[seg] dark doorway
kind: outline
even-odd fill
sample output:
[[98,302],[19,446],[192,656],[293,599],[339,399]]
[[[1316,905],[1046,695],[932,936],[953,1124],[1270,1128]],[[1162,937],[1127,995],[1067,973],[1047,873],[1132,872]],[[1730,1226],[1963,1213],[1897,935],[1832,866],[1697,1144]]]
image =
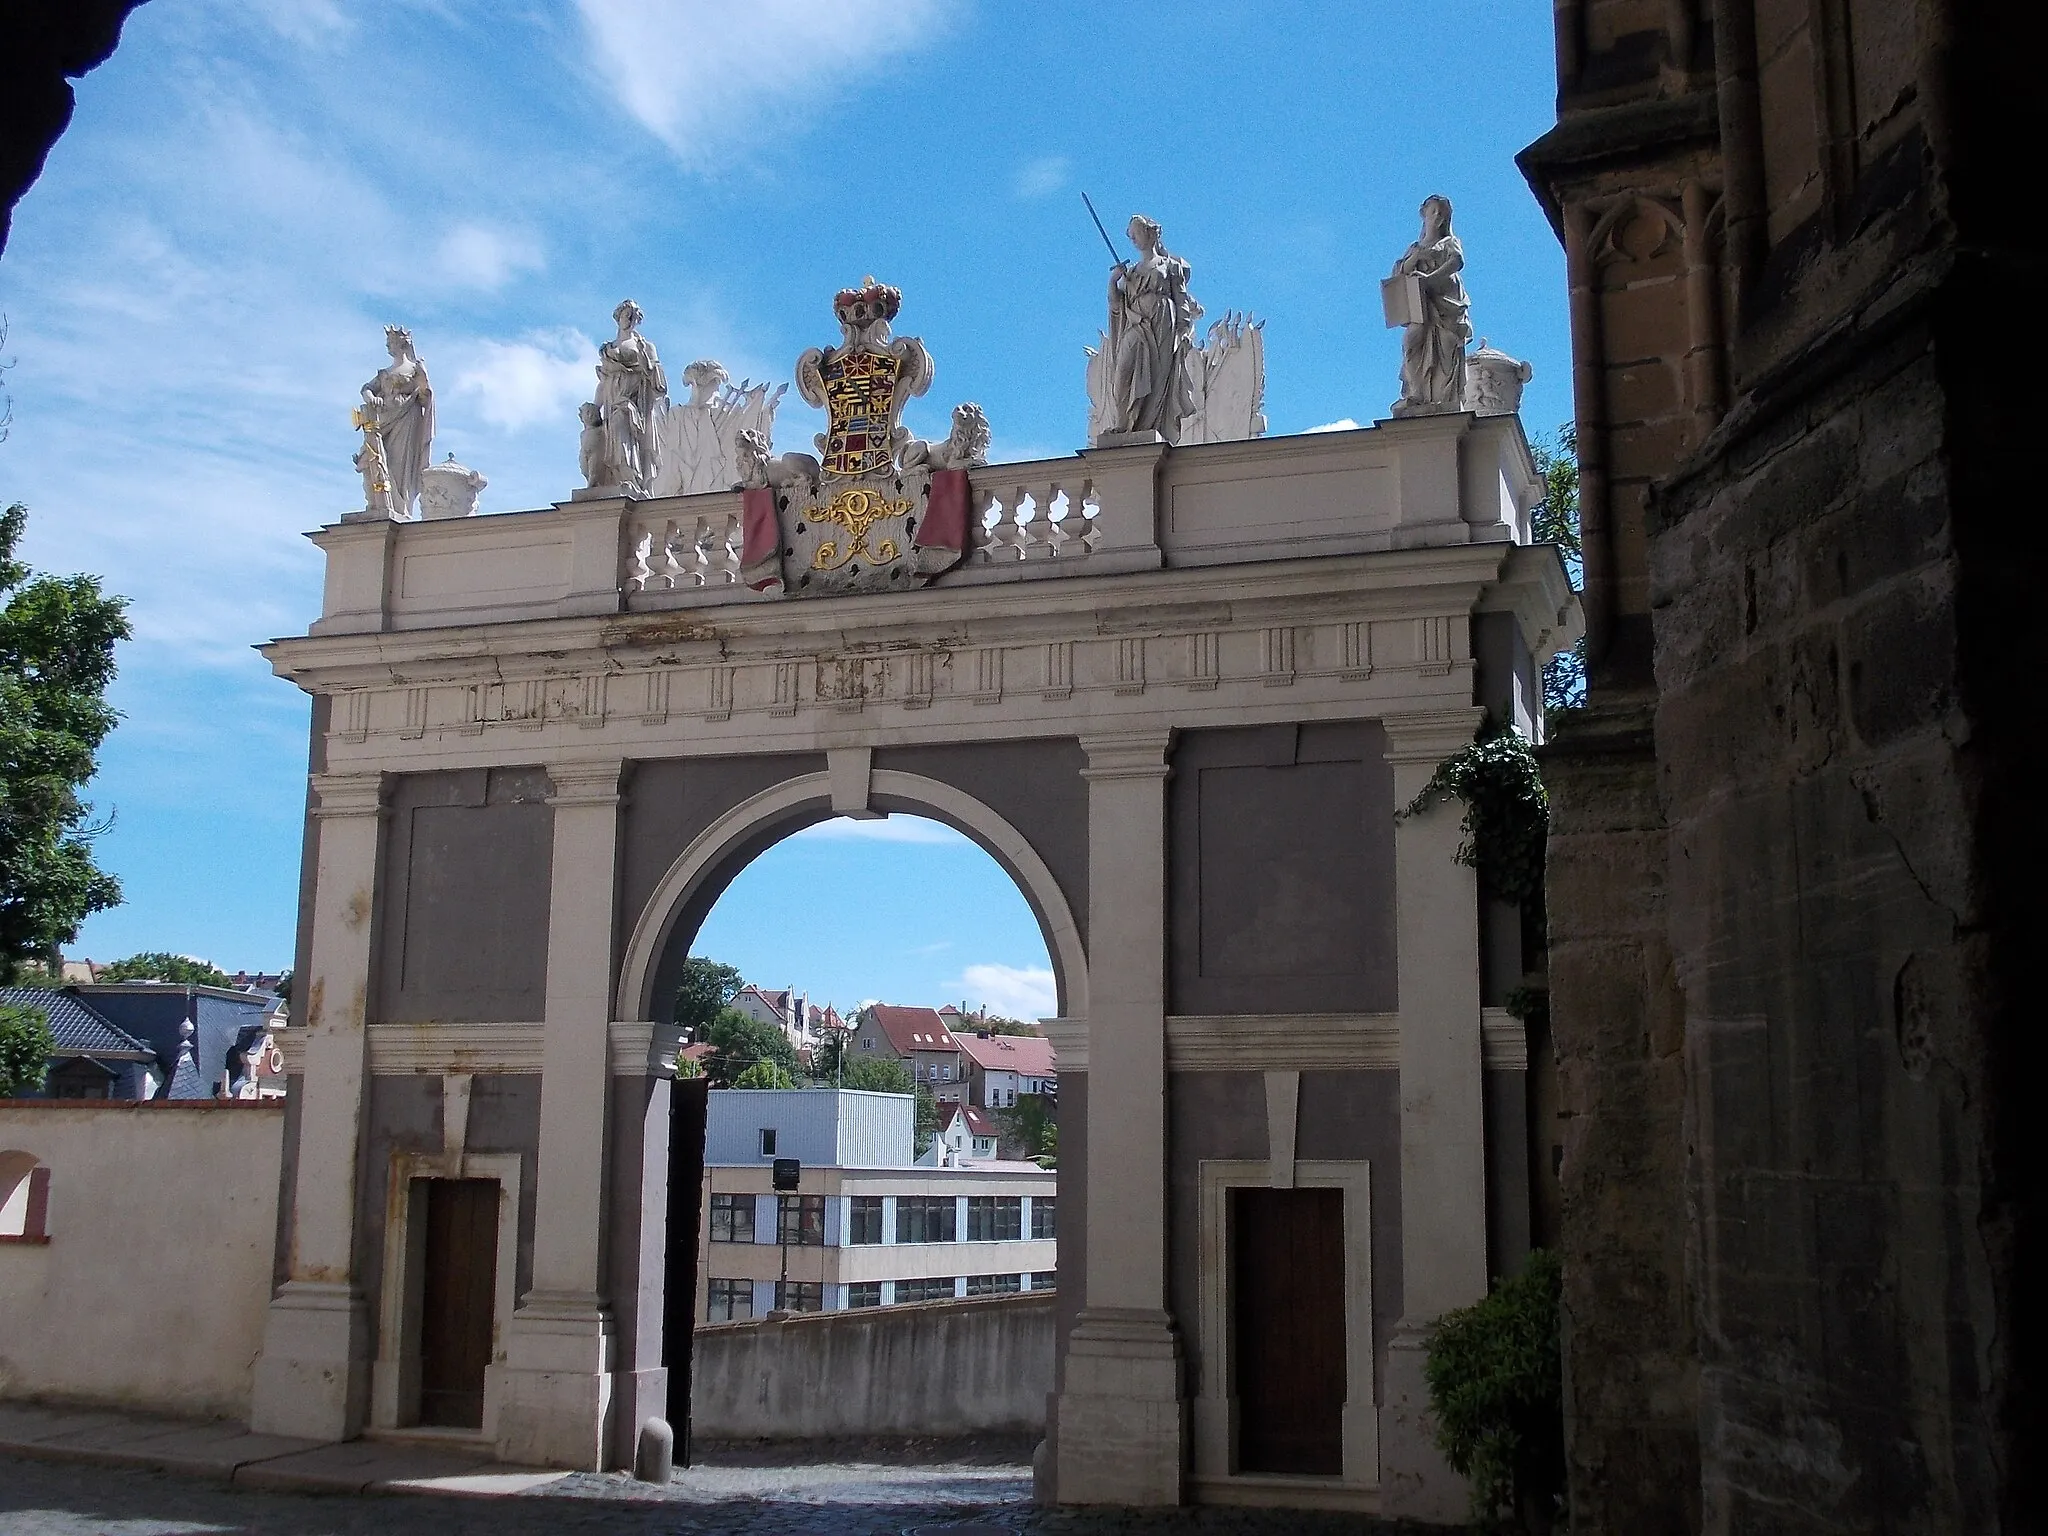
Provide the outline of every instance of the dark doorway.
[[1342,1475],[1342,1414],[1347,1394],[1342,1194],[1341,1190],[1240,1188],[1230,1191],[1234,1380],[1238,1412],[1238,1470],[1248,1472]]
[[491,1357],[497,1253],[500,1183],[491,1179],[432,1179],[426,1181],[426,1217],[420,1331],[420,1424],[481,1429],[483,1420],[485,1373]]
[[690,1381],[696,1307],[698,1241],[701,1224],[709,1079],[701,1077],[674,1080],[670,1131],[663,1339],[663,1363],[667,1370],[668,1418],[674,1433],[677,1465],[691,1465]]

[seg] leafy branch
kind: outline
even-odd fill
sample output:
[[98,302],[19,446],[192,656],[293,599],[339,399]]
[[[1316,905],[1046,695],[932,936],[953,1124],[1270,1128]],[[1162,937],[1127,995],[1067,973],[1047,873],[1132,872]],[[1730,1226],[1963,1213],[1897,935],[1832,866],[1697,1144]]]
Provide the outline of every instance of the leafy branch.
[[1508,725],[1487,720],[1473,743],[1440,762],[1426,786],[1400,814],[1418,815],[1440,800],[1458,799],[1466,806],[1461,826],[1465,836],[1456,861],[1476,870],[1483,894],[1540,912],[1548,822],[1547,797],[1531,745]]

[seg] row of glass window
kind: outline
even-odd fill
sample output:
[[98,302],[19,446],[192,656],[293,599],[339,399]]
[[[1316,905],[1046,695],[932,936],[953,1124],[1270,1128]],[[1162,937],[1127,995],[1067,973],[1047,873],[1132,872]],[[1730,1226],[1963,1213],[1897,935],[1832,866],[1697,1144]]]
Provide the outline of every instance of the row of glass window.
[[[958,1200],[947,1196],[897,1196],[895,1241],[899,1244],[959,1241]],[[965,1241],[1021,1241],[1024,1227],[1021,1197],[968,1197]],[[825,1241],[825,1199],[823,1195],[778,1195],[776,1243],[794,1246],[823,1246]],[[749,1243],[756,1241],[756,1196],[740,1194],[712,1194],[710,1212],[710,1238],[712,1242]],[[857,1246],[882,1244],[884,1209],[882,1196],[852,1196],[846,1244]],[[1041,1196],[1032,1201],[1030,1235],[1033,1240],[1056,1239],[1056,1200]]]
[[[711,1279],[708,1284],[707,1320],[713,1322],[744,1320],[754,1316],[754,1281],[743,1279]],[[775,1282],[775,1307],[782,1311],[815,1312],[824,1310],[824,1288],[821,1282]],[[894,1304],[954,1298],[959,1290],[953,1277],[935,1277],[894,1281]],[[964,1289],[969,1297],[1022,1292],[1023,1276],[1017,1273],[968,1276]],[[847,1286],[847,1307],[851,1309],[883,1306],[883,1282],[867,1282]],[[1030,1287],[1033,1293],[1056,1289],[1056,1271],[1032,1272]]]

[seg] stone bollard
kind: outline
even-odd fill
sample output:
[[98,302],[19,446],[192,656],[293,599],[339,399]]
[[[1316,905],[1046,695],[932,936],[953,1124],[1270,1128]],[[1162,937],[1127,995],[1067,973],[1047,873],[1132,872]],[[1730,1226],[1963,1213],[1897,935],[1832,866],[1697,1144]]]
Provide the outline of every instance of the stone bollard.
[[637,1480],[662,1485],[668,1484],[672,1479],[674,1459],[674,1432],[666,1420],[656,1417],[643,1422],[639,1434],[634,1473]]

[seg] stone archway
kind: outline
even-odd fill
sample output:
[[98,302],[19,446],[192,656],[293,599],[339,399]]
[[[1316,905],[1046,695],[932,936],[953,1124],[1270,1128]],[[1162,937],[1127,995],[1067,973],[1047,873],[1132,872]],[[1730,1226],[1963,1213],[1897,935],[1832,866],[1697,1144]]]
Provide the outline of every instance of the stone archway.
[[968,836],[1012,876],[1040,921],[1058,985],[1061,1015],[1087,1016],[1087,959],[1079,929],[1065,894],[1026,836],[979,799],[943,781],[897,770],[873,770],[869,750],[828,753],[835,763],[826,772],[801,775],[758,793],[720,816],[680,854],[656,887],[632,929],[622,957],[616,1009],[619,1019],[652,1019],[657,962],[672,945],[680,919],[691,912],[700,917],[743,866],[761,851],[763,836],[776,840],[829,815],[915,813],[941,821]]
[[[420,1153],[518,1157],[534,1194],[519,1216],[519,1302],[487,1388],[500,1456],[591,1468],[629,1462],[636,1428],[665,1402],[660,1310],[641,1301],[659,1258],[672,1032],[657,1024],[661,959],[751,856],[808,820],[906,810],[948,821],[1004,864],[1038,914],[1059,978],[1061,1364],[1049,1425],[1049,1491],[1066,1503],[1291,1502],[1460,1518],[1465,1496],[1432,1451],[1423,1415],[1422,1342],[1437,1314],[1482,1296],[1527,1185],[1519,1027],[1496,1007],[1520,961],[1486,944],[1454,810],[1394,818],[1489,709],[1535,728],[1540,662],[1575,635],[1575,606],[1555,553],[1518,543],[1537,487],[1517,422],[1447,412],[1351,432],[1174,449],[1141,444],[971,472],[978,512],[1087,501],[1092,543],[987,540],[926,589],[772,601],[728,581],[653,590],[637,553],[738,526],[740,497],[589,498],[530,513],[416,524],[359,520],[323,530],[328,606],[310,635],[271,646],[272,664],[314,696],[302,1022],[281,1263],[257,1373],[256,1422],[276,1432],[343,1437],[361,1425],[375,1343],[382,1214],[355,1186]],[[1243,1475],[1234,1458],[1228,1262],[1237,1189],[1340,1190],[1347,1320],[1342,1469],[1309,1488]]]

